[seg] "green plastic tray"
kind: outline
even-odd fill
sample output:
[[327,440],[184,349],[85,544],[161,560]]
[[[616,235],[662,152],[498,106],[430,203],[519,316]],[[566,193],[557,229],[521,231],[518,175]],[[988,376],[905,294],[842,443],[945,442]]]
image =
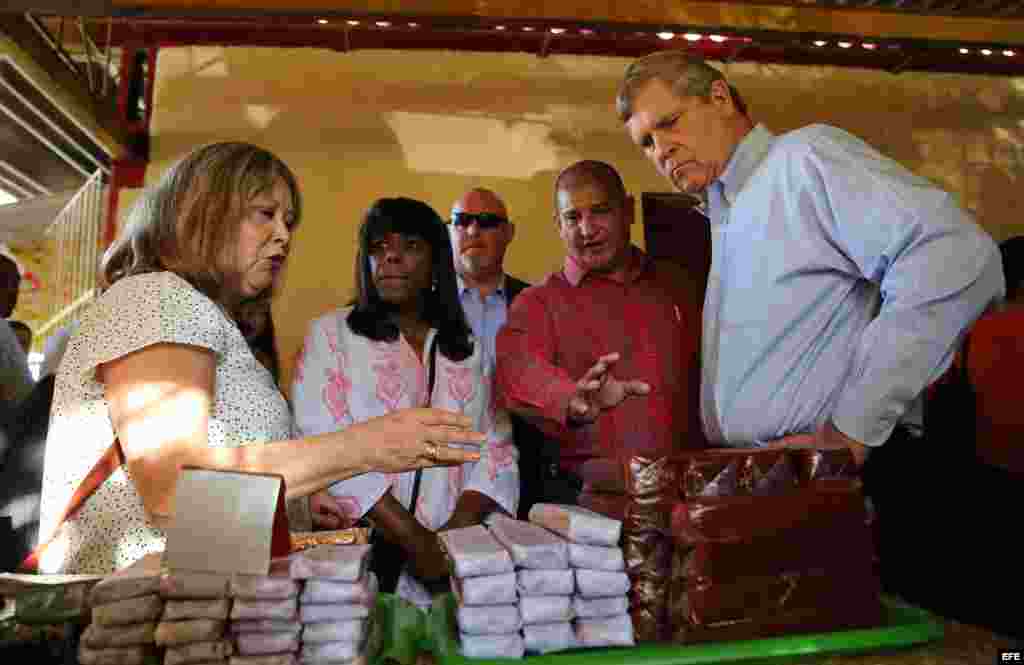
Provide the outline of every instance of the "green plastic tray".
[[[534,665],[673,665],[791,663],[828,655],[857,653],[907,647],[942,638],[943,630],[941,621],[925,611],[892,597],[882,596],[886,614],[886,624],[877,628],[781,637],[747,641],[710,643],[687,646],[667,644],[647,644],[629,648],[579,649],[542,655],[531,655],[524,658]],[[508,665],[511,659],[469,659],[459,653],[454,617],[455,598],[450,594],[436,598],[427,619],[427,628],[430,644],[439,665]]]

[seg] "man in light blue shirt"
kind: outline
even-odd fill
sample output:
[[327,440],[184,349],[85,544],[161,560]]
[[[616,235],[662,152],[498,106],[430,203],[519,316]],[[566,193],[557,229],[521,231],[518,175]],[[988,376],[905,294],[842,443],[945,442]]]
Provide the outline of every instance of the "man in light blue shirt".
[[812,125],[778,136],[752,122],[738,93],[717,70],[683,52],[663,50],[629,66],[618,95],[618,112],[632,140],[678,190],[704,197],[712,231],[712,261],[704,307],[701,396],[703,428],[714,446],[807,445],[849,448],[859,465],[887,441],[884,479],[873,483],[870,463],[864,478],[885,527],[884,501],[908,506],[914,491],[899,483],[906,472],[925,476],[936,469],[929,462],[942,456],[919,437],[921,392],[945,371],[968,327],[1004,292],[1003,276],[997,246],[948,193],[886,157],[856,137],[829,125]]
[[[483,188],[475,188],[468,191],[454,203],[450,223],[450,235],[462,306],[476,338],[482,345],[487,359],[489,376],[493,376],[495,365],[495,340],[499,331],[506,322],[508,308],[517,295],[530,285],[504,272],[504,259],[508,246],[514,237],[515,227],[509,218],[505,204],[495,192]],[[524,520],[532,504],[545,500],[544,472],[553,466],[557,448],[545,447],[543,435],[536,427],[510,412],[514,439],[520,453],[520,486],[519,517]]]

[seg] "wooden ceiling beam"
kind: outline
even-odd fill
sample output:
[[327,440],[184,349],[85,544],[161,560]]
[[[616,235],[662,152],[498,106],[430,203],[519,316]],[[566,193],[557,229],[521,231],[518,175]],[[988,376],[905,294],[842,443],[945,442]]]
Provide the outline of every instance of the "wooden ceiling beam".
[[[152,17],[251,16],[261,14],[324,16],[380,16],[465,17],[495,20],[527,19],[556,22],[561,21],[676,26],[686,26],[703,29],[728,28],[737,31],[779,31],[857,35],[877,39],[908,39],[1017,44],[1024,44],[1024,21],[991,17],[928,15],[863,8],[841,8],[779,3],[775,4],[701,1],[681,2],[674,0],[562,0],[558,3],[542,0],[351,0],[342,3],[337,0],[107,0],[108,10],[119,16]],[[74,0],[54,0],[46,5],[78,5]]]

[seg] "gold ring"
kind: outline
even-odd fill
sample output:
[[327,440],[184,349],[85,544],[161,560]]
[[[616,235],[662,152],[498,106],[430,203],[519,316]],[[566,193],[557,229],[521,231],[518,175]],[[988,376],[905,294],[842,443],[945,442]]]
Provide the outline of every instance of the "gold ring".
[[439,452],[438,448],[436,444],[428,441],[429,442],[425,442],[426,458],[433,460],[439,460]]

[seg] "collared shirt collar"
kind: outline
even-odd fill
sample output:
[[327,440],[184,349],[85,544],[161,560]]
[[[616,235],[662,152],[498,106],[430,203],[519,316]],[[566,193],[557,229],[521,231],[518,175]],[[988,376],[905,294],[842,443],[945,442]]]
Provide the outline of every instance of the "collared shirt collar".
[[719,179],[723,186],[723,195],[727,204],[731,206],[738,194],[766,156],[774,141],[775,137],[763,124],[757,124],[740,142],[735,149]]
[[[466,285],[464,279],[460,274],[456,273],[458,291],[460,298],[468,292],[473,291],[473,288]],[[504,296],[506,287],[506,281],[507,275],[502,273],[495,291],[494,294]]]
[[[629,284],[648,266],[650,259],[643,251],[630,244],[631,253],[627,269],[622,277],[613,277],[601,275],[602,278]],[[576,262],[572,257],[567,255],[563,265],[563,274],[568,282],[573,286],[578,286],[589,273]]]

